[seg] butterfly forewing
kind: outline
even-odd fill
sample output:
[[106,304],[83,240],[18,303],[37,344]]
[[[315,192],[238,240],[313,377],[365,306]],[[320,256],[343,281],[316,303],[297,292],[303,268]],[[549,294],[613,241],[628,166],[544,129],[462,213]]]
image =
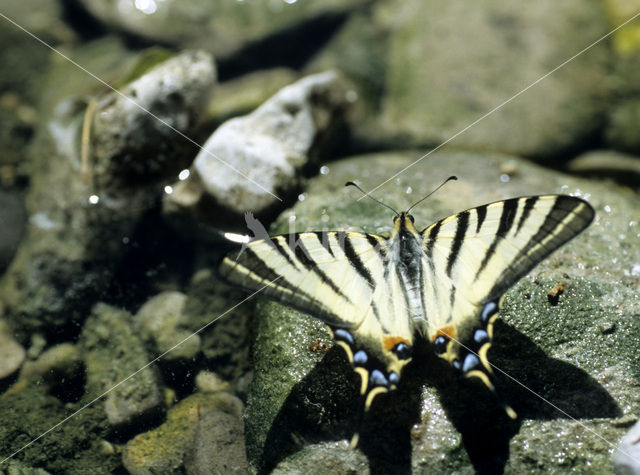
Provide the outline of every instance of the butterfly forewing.
[[445,322],[460,322],[460,314],[472,306],[480,306],[499,297],[511,286],[548,255],[587,227],[593,218],[593,209],[581,199],[565,196],[550,195],[519,198],[490,204],[468,210],[449,217],[430,226],[422,232],[425,254],[424,266],[427,270],[423,290],[429,324],[430,335]]
[[[567,196],[549,195],[518,198],[494,203],[467,210],[434,223],[421,233],[425,254],[423,265],[427,269],[423,286],[428,339],[435,341],[441,334],[440,343],[441,356],[460,368],[464,368],[467,355],[472,354],[467,361],[466,370],[474,369],[480,362],[489,370],[486,353],[489,341],[484,334],[491,335],[491,319],[498,311],[498,302],[503,293],[549,254],[582,231],[593,220],[594,210],[583,200]],[[476,354],[484,345],[483,353],[477,359]]]
[[[224,259],[220,268],[221,275],[230,282],[250,290],[265,289],[261,292],[266,296],[316,317],[334,326],[349,327],[359,324],[366,314],[374,291],[355,271],[341,244],[347,240],[345,233],[332,232],[328,233],[303,233],[279,236],[250,242],[237,254],[232,253]],[[349,237],[348,252],[352,252],[362,260],[370,261],[376,258],[374,249],[362,235],[354,234]]]

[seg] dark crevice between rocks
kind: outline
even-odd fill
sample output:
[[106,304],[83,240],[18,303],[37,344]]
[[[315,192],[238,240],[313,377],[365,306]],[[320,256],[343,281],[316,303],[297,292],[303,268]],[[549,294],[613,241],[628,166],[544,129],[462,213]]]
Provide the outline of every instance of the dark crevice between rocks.
[[113,305],[129,309],[136,309],[145,302],[149,295],[153,295],[163,290],[184,288],[188,283],[193,267],[193,245],[189,240],[165,223],[158,208],[151,212],[141,219],[130,236],[122,236],[126,240],[128,249],[119,263],[110,287],[106,293],[108,299],[104,301]]
[[79,401],[84,394],[86,381],[86,374],[84,370],[77,372],[70,377],[63,378],[56,384],[51,386],[49,393],[65,403],[75,403]]
[[140,412],[133,417],[126,423],[115,425],[110,425],[107,440],[116,443],[125,443],[137,435],[153,429],[165,422],[166,418],[166,410],[160,406],[144,412]]
[[195,386],[195,375],[202,369],[211,369],[203,364],[203,358],[196,357],[192,361],[178,360],[174,360],[162,358],[158,361],[158,366],[164,383],[175,391],[177,401],[183,399],[194,392]]
[[16,371],[13,374],[3,379],[0,379],[0,394],[2,394],[8,389],[16,383],[18,379],[19,373],[20,372]]
[[572,159],[584,153],[594,150],[601,150],[611,148],[605,141],[604,136],[605,119],[602,117],[602,124],[589,133],[584,134],[581,139],[569,144],[563,148],[556,151],[552,154],[546,155],[523,155],[523,157],[548,168],[554,170],[566,171],[566,164]]
[[253,71],[281,66],[299,69],[330,40],[348,18],[348,13],[326,13],[294,27],[281,31],[266,38],[262,38],[246,46],[228,57],[218,58],[218,80],[223,82]]
[[84,8],[79,0],[62,0],[61,4],[63,8],[65,22],[85,41],[89,41],[103,36],[107,34],[108,30]]
[[62,5],[64,9],[64,18],[66,23],[80,36],[82,41],[91,41],[107,35],[114,32],[122,39],[127,47],[132,50],[140,50],[152,47],[162,47],[177,52],[176,45],[158,38],[146,38],[137,34],[107,25],[94,17],[82,4],[79,0],[62,0]]

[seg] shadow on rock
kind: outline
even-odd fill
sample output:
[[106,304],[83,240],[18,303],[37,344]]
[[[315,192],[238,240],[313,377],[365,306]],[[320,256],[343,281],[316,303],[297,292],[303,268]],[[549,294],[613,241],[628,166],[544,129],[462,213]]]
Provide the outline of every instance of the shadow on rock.
[[[426,383],[436,388],[448,418],[462,436],[464,447],[477,473],[502,473],[509,458],[509,442],[519,432],[522,419],[589,418],[617,417],[621,412],[607,391],[583,370],[563,361],[548,357],[530,338],[498,320],[494,330],[495,343],[488,355],[494,367],[498,398],[476,379],[463,379],[445,362],[436,356],[428,344],[417,338],[414,350],[414,360],[405,370],[398,390],[377,396],[360,429],[359,449],[369,458],[371,473],[411,473],[412,465],[411,427],[420,420],[422,386]],[[282,460],[305,445],[323,441],[349,439],[358,428],[357,423],[359,377],[353,371],[340,349],[334,347],[291,392],[270,428],[262,453],[261,473],[267,473]],[[511,420],[505,412],[503,402],[512,406],[518,414],[518,420]],[[514,378],[516,382],[504,375],[500,370]]]
[[[448,371],[435,371],[425,376],[429,383],[434,385],[440,393],[440,399],[449,419],[461,434],[465,448],[477,473],[502,473],[509,457],[509,441],[519,431],[522,419],[546,420],[564,418],[584,419],[618,417],[621,410],[603,387],[583,370],[566,362],[549,357],[529,338],[498,319],[494,328],[494,344],[489,352],[489,360],[494,366],[497,398],[476,379],[460,379]],[[503,408],[503,402],[513,407],[518,415],[518,420],[510,420]]]
[[326,355],[292,390],[282,406],[271,426],[265,441],[260,462],[261,469],[260,473],[267,473],[276,466],[279,462],[305,445],[321,441],[347,439],[351,437],[358,406],[358,376],[354,373],[340,348],[334,346]]
[[508,378],[496,370],[500,385],[498,389],[499,393],[517,411],[519,418],[547,420],[561,418],[589,419],[596,418],[615,418],[621,415],[620,409],[604,387],[600,384],[585,371],[575,365],[548,356],[529,338],[504,322],[498,321],[494,329],[495,342],[489,353],[489,360],[513,379]]

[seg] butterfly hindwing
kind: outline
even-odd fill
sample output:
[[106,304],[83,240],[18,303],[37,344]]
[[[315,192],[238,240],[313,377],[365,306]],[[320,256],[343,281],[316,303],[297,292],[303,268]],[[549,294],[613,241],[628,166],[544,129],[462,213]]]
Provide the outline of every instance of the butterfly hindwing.
[[548,195],[517,198],[493,203],[470,209],[436,222],[421,232],[425,255],[423,264],[428,271],[422,287],[428,324],[425,332],[438,354],[469,376],[477,376],[490,387],[491,370],[486,355],[490,344],[493,322],[496,318],[500,299],[504,292],[548,255],[587,227],[594,217],[594,209],[581,199],[559,195]]

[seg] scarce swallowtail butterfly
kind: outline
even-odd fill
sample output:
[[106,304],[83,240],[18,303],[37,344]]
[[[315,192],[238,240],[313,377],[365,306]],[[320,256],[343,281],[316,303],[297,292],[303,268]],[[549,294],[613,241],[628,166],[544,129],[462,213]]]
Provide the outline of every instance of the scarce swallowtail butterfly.
[[[594,209],[582,199],[564,195],[544,195],[508,199],[472,208],[442,219],[419,231],[409,211],[396,213],[390,236],[353,232],[304,232],[254,240],[244,245],[241,254],[228,254],[221,263],[220,272],[227,281],[253,291],[263,288],[263,295],[325,321],[360,377],[364,411],[368,411],[375,396],[397,387],[404,366],[411,361],[414,337],[426,338],[436,353],[464,376],[478,378],[493,392],[492,370],[486,355],[491,343],[493,326],[503,294],[549,254],[584,230],[594,218]],[[508,416],[515,418],[515,412],[506,405]],[[356,432],[351,445],[357,445],[358,436]]]

